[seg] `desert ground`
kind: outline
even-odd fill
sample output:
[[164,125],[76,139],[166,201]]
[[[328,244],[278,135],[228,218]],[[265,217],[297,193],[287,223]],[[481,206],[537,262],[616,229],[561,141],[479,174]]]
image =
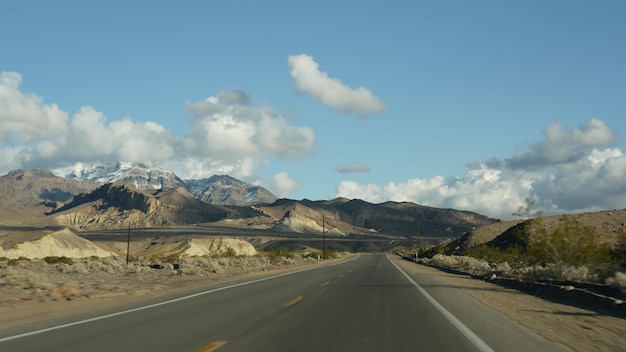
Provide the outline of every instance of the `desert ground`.
[[[206,287],[216,283],[267,274],[299,269],[306,266],[319,265],[345,259],[345,257],[329,260],[319,263],[314,258],[293,257],[280,259],[273,262],[249,258],[215,258],[214,269],[208,271],[189,272],[185,274],[173,269],[169,264],[160,269],[149,269],[117,270],[97,275],[59,270],[64,264],[29,267],[37,279],[46,281],[48,289],[37,287],[23,288],[0,284],[0,329],[93,311],[115,308],[133,302],[161,297],[178,292]],[[511,319],[537,332],[546,338],[570,347],[576,351],[622,351],[626,342],[626,320],[592,311],[548,301],[518,291],[466,276],[453,274],[403,260],[393,255],[393,259],[405,270],[426,273],[446,283],[457,287],[484,304],[503,313]],[[3,266],[2,271],[11,270]]]

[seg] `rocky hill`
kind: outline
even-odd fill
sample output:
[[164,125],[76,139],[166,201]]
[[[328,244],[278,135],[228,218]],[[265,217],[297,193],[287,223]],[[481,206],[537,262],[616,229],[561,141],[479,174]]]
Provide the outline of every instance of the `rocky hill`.
[[170,189],[139,190],[128,184],[120,183],[113,183],[104,185],[90,193],[85,193],[77,196],[71,201],[52,211],[49,215],[54,218],[59,225],[85,230],[121,228],[130,224],[134,227],[174,226],[215,221],[229,217],[233,211],[224,207],[211,205],[194,198],[182,187]]
[[12,236],[8,234],[0,237],[0,257],[15,259],[22,257],[27,258],[43,258],[53,256],[74,258],[97,257],[109,257],[116,254],[104,249],[78,236],[69,229],[63,229],[55,232],[48,231],[41,233],[35,238],[27,236]]
[[252,207],[256,212],[239,212],[240,220],[236,221],[229,219],[221,223],[244,227],[270,228],[277,231],[321,234],[323,230],[331,235],[346,236],[365,235],[363,236],[380,235],[409,238],[417,236],[418,226],[421,236],[444,238],[457,237],[473,228],[497,222],[496,220],[473,212],[427,207],[407,202],[398,203],[394,202],[388,202],[380,204],[374,204],[359,200],[351,200],[343,198],[321,201],[280,199],[271,204],[259,205]]
[[531,221],[523,220],[500,221],[486,226],[479,227],[467,232],[460,237],[447,244],[445,252],[452,254],[462,253],[465,249],[484,244],[503,249],[512,244],[526,246],[530,236],[543,230],[549,232],[562,225],[564,217],[569,221],[574,221],[584,226],[588,226],[606,242],[613,243],[619,234],[626,232],[626,209],[617,210],[549,216]]
[[231,205],[240,205],[238,206],[253,205],[259,203],[273,203],[278,198],[266,189],[257,185],[246,183],[226,175],[215,175],[207,179],[195,180],[185,180],[185,187],[194,197],[210,204]]
[[18,170],[12,171],[0,177],[0,203],[4,205],[20,205],[47,202],[63,202],[70,201],[74,195],[90,191],[96,188],[100,184],[93,182],[82,182],[66,179],[62,177],[56,176],[50,171],[34,169],[35,170]]

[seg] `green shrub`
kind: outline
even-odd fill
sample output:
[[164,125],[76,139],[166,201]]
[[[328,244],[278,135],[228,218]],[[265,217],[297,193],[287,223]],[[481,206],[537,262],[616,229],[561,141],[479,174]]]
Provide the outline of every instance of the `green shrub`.
[[609,275],[611,266],[610,247],[593,228],[586,226],[575,220],[571,220],[566,216],[562,216],[560,225],[549,231],[544,228],[539,229],[536,234],[532,236],[528,248],[528,257],[535,264],[545,266],[551,264],[556,265],[558,274],[563,277],[567,267],[585,267],[592,273],[605,277]]
[[42,259],[48,264],[56,264],[61,263],[70,265],[74,264],[72,259],[64,256],[60,257],[56,256],[48,256]]

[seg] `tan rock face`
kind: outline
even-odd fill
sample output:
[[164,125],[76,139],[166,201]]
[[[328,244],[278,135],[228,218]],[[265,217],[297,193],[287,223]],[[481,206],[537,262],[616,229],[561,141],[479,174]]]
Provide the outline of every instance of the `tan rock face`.
[[219,238],[215,239],[190,239],[182,254],[190,256],[221,255],[227,253],[231,249],[234,254],[238,256],[252,256],[258,253],[256,250],[249,242],[243,240],[230,238]]
[[0,246],[0,256],[12,259],[16,259],[20,257],[33,258],[43,258],[51,256],[66,257],[72,258],[97,257],[109,257],[115,254],[100,247],[78,236],[68,229],[65,229],[60,231],[49,233],[36,240],[19,243],[9,249],[4,249]]

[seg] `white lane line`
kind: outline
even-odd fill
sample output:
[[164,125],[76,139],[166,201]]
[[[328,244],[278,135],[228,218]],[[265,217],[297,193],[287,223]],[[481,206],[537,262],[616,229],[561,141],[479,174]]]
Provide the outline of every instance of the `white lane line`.
[[387,253],[387,259],[408,279],[429,302],[445,317],[479,350],[485,352],[494,352],[494,350],[477,335],[456,317],[446,309],[437,301],[431,296],[416,282],[404,271],[395,263],[391,259]]
[[149,305],[109,314],[92,318],[42,329],[16,335],[0,338],[0,343],[7,341],[43,333],[92,322],[105,319],[130,313],[152,308],[169,304],[200,296],[216,292],[265,281],[274,279],[311,270],[338,265],[353,261],[360,257],[360,255],[347,261],[342,261],[337,263],[313,267],[268,277],[244,282],[197,293]]

